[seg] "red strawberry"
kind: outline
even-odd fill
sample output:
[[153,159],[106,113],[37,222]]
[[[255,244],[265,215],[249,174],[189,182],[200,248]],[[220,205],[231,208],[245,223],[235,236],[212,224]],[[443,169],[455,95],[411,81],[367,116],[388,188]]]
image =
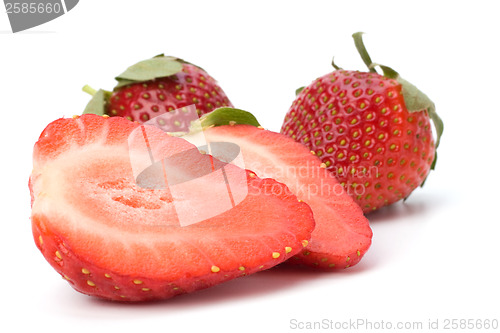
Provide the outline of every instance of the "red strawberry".
[[[173,137],[154,127],[140,125],[118,117],[111,118],[94,115],[84,115],[73,119],[60,119],[53,122],[44,130],[34,148],[34,165],[30,180],[30,189],[33,199],[31,216],[34,240],[47,261],[79,292],[111,300],[130,301],[162,299],[212,286],[218,283],[266,269],[282,262],[301,251],[310,236],[314,223],[310,207],[300,201],[282,184],[270,179],[260,179],[252,173],[201,154],[185,140]],[[193,216],[201,212],[193,198],[209,198],[221,203],[226,199],[214,190],[227,185],[214,176],[215,172],[207,174],[202,165],[223,166],[227,177],[243,173],[242,185],[248,186],[248,195],[235,207],[195,224],[179,226],[177,203],[192,211]],[[135,181],[132,156],[138,161],[156,160],[162,156],[172,157],[187,151],[191,153],[176,160],[183,176],[192,176],[185,181],[184,193],[174,193],[172,187],[153,189],[139,186]],[[132,134],[144,135],[143,141],[131,141]],[[141,151],[138,142],[148,147]]]
[[[364,47],[360,32],[353,35],[357,48],[370,71],[364,72],[342,70],[333,64],[336,70],[319,78],[300,91],[288,112],[281,129],[282,133],[305,145],[323,161],[329,170],[333,172],[348,192],[362,208],[365,213],[408,197],[413,190],[424,182],[430,170],[434,168],[436,157],[435,153],[443,128],[443,123],[436,113],[434,105],[428,97],[389,67],[373,64]],[[430,122],[431,118],[436,128],[438,141],[434,141]],[[385,74],[380,76],[374,68],[379,66]]]
[[[298,198],[306,202],[312,209],[316,223],[311,239],[307,247],[287,263],[296,264],[302,264],[323,269],[340,269],[352,266],[359,262],[370,246],[372,234],[369,224],[358,205],[349,197],[334,176],[325,169],[325,165],[304,146],[281,134],[248,125],[218,126],[206,130],[205,135],[208,141],[219,142],[231,142],[236,144],[240,147],[246,167],[256,172],[259,176],[272,178],[287,185]],[[224,156],[214,155],[223,160]]]
[[201,68],[177,58],[160,55],[148,60],[142,61],[130,67],[116,78],[119,82],[112,92],[101,90],[97,92],[86,85],[83,90],[95,95],[83,113],[92,113],[101,115],[106,114],[110,116],[119,116],[142,123],[163,113],[194,104],[199,115],[206,114],[216,108],[224,106],[232,106],[226,95],[214,79]]

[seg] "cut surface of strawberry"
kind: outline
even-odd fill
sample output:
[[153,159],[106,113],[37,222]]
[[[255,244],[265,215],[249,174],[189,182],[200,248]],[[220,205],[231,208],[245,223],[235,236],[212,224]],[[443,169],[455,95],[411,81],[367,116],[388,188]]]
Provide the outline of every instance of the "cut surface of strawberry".
[[[84,115],[73,119],[59,119],[50,124],[42,133],[34,149],[34,165],[29,184],[33,200],[31,221],[35,243],[46,259],[74,288],[82,293],[112,300],[135,301],[162,299],[212,286],[221,282],[260,271],[276,265],[300,252],[311,235],[314,225],[311,209],[288,190],[286,186],[271,179],[261,179],[251,172],[229,164],[223,166],[227,176],[244,173],[248,193],[244,200],[230,209],[198,222],[184,226],[180,226],[175,204],[181,202],[196,214],[198,208],[190,198],[191,192],[198,200],[203,192],[209,200],[222,201],[224,196],[213,190],[224,185],[215,173],[206,174],[199,165],[218,162],[209,155],[190,153],[178,168],[196,180],[196,188],[190,188],[188,180],[184,186],[185,192],[174,192],[168,188],[152,189],[139,186],[134,178],[132,168],[130,134],[145,127],[119,117],[103,117],[95,115]],[[187,150],[192,151],[193,145],[180,138],[172,137],[158,129],[152,127],[147,129],[149,150],[142,151],[148,157],[169,157]]]
[[[347,268],[358,263],[371,245],[372,232],[368,221],[364,216],[359,206],[345,192],[342,186],[331,173],[326,170],[325,165],[304,146],[281,134],[248,125],[235,125],[209,128],[205,132],[206,139],[212,142],[231,142],[237,144],[241,149],[246,168],[254,171],[262,178],[272,178],[287,185],[294,194],[301,200],[309,204],[315,217],[316,226],[308,246],[287,263],[303,264],[324,269]],[[215,157],[222,159],[225,157],[215,155]]]

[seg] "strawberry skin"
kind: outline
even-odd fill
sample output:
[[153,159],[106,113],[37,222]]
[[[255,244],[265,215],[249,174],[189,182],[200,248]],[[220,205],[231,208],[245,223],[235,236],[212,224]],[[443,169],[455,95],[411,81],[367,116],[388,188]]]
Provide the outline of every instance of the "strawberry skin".
[[[148,132],[150,156],[174,155],[194,147],[185,140],[173,137],[153,127],[146,129],[123,118],[84,115],[70,119],[59,119],[48,125],[35,145],[33,156],[34,164],[29,183],[32,200],[31,222],[35,243],[51,266],[76,290],[85,294],[116,301],[139,301],[163,299],[209,287],[222,282],[270,268],[299,253],[310,238],[314,225],[311,209],[290,192],[287,187],[271,179],[261,179],[252,172],[244,170],[248,187],[248,195],[235,207],[198,223],[183,227],[178,225],[173,204],[178,198],[167,189],[146,189],[138,186],[132,174],[128,139],[136,127]],[[211,155],[192,154],[183,161],[182,170],[196,174],[201,164],[218,163]],[[217,186],[227,187],[210,174],[193,189],[193,194],[208,193],[217,198],[219,194],[210,191]],[[226,164],[225,168],[228,178],[240,169]],[[189,206],[189,195],[181,198]]]
[[206,71],[199,67],[176,57],[160,55],[137,63],[129,67],[125,71],[115,78],[118,82],[112,91],[100,90],[96,91],[88,86],[83,87],[83,90],[93,96],[83,113],[123,117],[140,123],[144,123],[164,113],[192,105],[194,105],[199,116],[210,112],[219,107],[233,107],[225,93],[214,79]]
[[183,64],[182,71],[171,76],[158,78],[154,80],[144,82],[136,83],[116,89],[111,95],[107,109],[107,114],[111,116],[119,116],[142,123],[163,113],[194,104],[195,104],[199,115],[206,114],[216,108],[224,106],[232,106],[226,95],[213,78],[200,68],[190,64]]
[[334,173],[346,190],[366,212],[379,208],[405,198],[418,186],[423,182],[430,170],[434,157],[435,149],[430,122],[426,111],[413,113],[407,111],[401,90],[401,85],[394,80],[372,73],[338,70],[319,78],[299,93],[286,116],[282,129],[283,133],[304,144],[325,163],[327,169]]
[[[362,208],[365,214],[408,197],[415,188],[423,184],[435,162],[436,148],[430,121],[431,116],[438,132],[438,142],[442,131],[442,123],[435,112],[433,103],[426,96],[388,67],[378,65],[384,70],[384,76],[376,73],[358,33],[353,35],[360,54],[370,68],[370,72],[363,72],[338,69],[330,73],[318,78],[298,93],[287,114],[281,129],[282,133],[307,146],[339,180],[346,190]],[[410,97],[405,100],[405,94]]]

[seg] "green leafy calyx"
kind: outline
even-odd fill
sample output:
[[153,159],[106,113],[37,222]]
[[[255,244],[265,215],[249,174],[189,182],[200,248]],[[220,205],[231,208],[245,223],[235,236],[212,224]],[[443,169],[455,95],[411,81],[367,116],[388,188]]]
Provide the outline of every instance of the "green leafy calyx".
[[[409,112],[422,112],[426,110],[432,120],[436,130],[436,149],[439,145],[444,128],[443,120],[437,114],[435,105],[429,97],[415,86],[408,81],[402,78],[399,73],[390,67],[372,62],[371,58],[368,53],[362,39],[363,32],[357,32],[352,35],[357,50],[370,72],[377,73],[376,69],[377,67],[381,69],[385,77],[396,80],[402,87],[402,92],[406,107]],[[437,156],[435,156],[432,168],[434,168]]]
[[114,89],[134,83],[152,80],[158,78],[171,76],[176,74],[182,70],[184,61],[174,57],[160,55],[137,63],[129,67],[122,73],[115,78],[119,82]]
[[210,127],[228,125],[240,125],[244,124],[259,127],[260,125],[255,116],[250,112],[238,109],[227,107],[222,107],[216,109],[213,111],[202,116],[200,120],[202,128],[206,128]]
[[96,114],[101,116],[106,114],[106,106],[109,99],[111,95],[111,92],[102,89],[96,90],[87,85],[82,88],[83,91],[88,93],[92,95],[92,99],[88,103],[84,109],[83,114]]

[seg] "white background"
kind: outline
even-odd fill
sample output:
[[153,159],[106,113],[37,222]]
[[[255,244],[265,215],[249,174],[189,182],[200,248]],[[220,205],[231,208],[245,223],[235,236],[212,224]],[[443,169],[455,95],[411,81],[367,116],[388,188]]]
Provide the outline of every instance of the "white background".
[[[291,322],[368,320],[373,324],[421,321],[426,330],[429,318],[443,324],[446,319],[500,319],[499,240],[500,236],[498,162],[500,96],[499,48],[500,26],[496,1],[250,1],[114,1],[82,0],[71,12],[53,21],[21,33],[12,34],[3,7],[0,13],[0,106],[2,125],[0,141],[2,164],[0,265],[3,309],[0,324],[9,331],[66,332],[183,332],[187,331],[254,332],[297,332]],[[428,179],[425,187],[417,190],[405,204],[400,203],[369,216],[374,233],[372,248],[359,265],[341,272],[325,273],[284,269],[275,269],[163,302],[144,304],[121,304],[99,301],[75,292],[46,262],[35,246],[31,234],[28,182],[33,145],[46,124],[57,118],[81,113],[89,97],[80,90],[84,84],[110,89],[114,86],[114,77],[131,64],[161,53],[178,56],[203,67],[217,79],[235,106],[253,112],[266,128],[277,131],[294,97],[295,89],[332,70],[330,63],[333,54],[339,65],[347,69],[365,69],[352,43],[351,33],[365,31],[365,41],[373,60],[393,67],[432,98],[446,125],[436,169]]]

